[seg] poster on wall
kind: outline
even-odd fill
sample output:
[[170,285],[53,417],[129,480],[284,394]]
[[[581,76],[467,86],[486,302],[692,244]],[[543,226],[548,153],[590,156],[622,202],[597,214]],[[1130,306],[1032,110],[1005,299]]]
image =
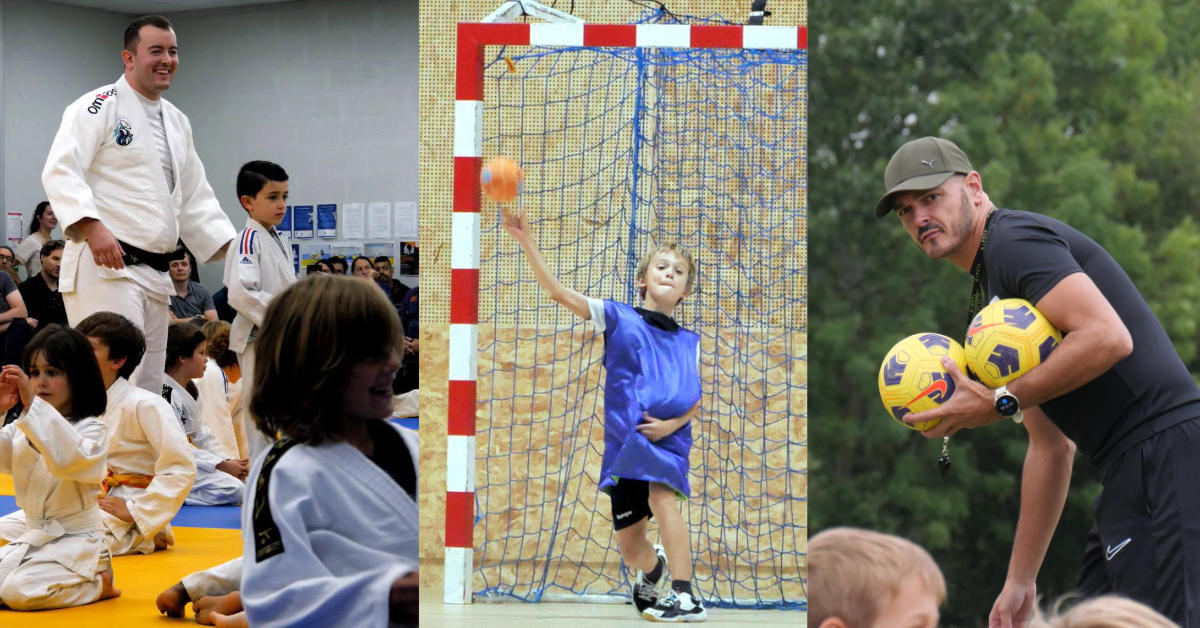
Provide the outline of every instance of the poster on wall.
[[337,230],[337,204],[318,204],[316,209],[317,211],[317,237],[322,238],[335,238]]
[[364,255],[373,261],[380,256],[386,256],[389,260],[390,265],[394,268],[396,267],[395,252],[395,244],[392,242],[369,242],[364,244]]
[[367,220],[367,237],[373,239],[381,239],[391,237],[392,230],[391,219],[391,203],[387,202],[373,202],[368,205]]
[[281,222],[276,228],[278,233],[286,237],[291,238],[292,236],[292,206],[288,205],[285,209],[285,214]]
[[342,229],[342,238],[347,239],[361,239],[365,238],[364,213],[365,206],[361,203],[345,203],[342,207],[341,223]]
[[6,223],[5,227],[7,236],[7,240],[10,246],[13,247],[22,241],[23,228],[22,230],[23,213],[10,211],[6,213]]
[[403,241],[411,241],[415,242],[419,240],[418,233],[418,205],[414,202],[396,202],[394,209],[394,238]]
[[347,268],[348,273],[354,258],[362,254],[362,245],[358,243],[344,242],[332,242],[330,246],[331,255],[343,258],[346,262]]
[[314,238],[313,211],[313,206],[309,205],[293,206],[293,228],[292,237],[298,239]]
[[398,274],[403,275],[419,275],[419,250],[416,242],[401,242],[398,269]]
[[295,244],[291,244],[294,270],[297,275],[301,274],[300,273],[300,261],[299,244]]

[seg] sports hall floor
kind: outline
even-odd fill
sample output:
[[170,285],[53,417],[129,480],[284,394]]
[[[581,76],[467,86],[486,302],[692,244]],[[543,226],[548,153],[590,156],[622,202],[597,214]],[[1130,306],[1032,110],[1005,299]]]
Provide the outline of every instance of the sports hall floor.
[[[507,603],[480,603],[468,605],[450,605],[442,602],[440,589],[423,589],[420,606],[420,621],[423,626],[533,626],[569,626],[573,628],[645,628],[654,624],[639,617],[630,604],[532,603],[515,602]],[[706,625],[727,626],[803,626],[807,624],[806,613],[801,611],[728,609],[709,609]]]
[[[72,628],[82,626],[106,626],[120,628],[139,628],[145,626],[196,625],[190,604],[183,618],[173,619],[160,614],[155,605],[157,595],[185,575],[222,563],[241,554],[240,506],[183,506],[171,523],[177,544],[167,550],[148,555],[117,556],[113,558],[115,585],[122,593],[120,597],[74,608],[32,612],[17,612],[0,608],[0,626],[18,628]],[[0,516],[16,510],[11,476],[0,473]],[[413,429],[417,428],[417,419],[394,419],[397,423]]]

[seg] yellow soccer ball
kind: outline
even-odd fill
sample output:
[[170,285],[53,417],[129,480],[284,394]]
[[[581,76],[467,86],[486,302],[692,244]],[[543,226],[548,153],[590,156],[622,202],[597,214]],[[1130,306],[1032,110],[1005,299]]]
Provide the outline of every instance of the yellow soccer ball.
[[1062,340],[1062,335],[1031,303],[1022,299],[1005,299],[994,302],[981,310],[974,318],[968,328],[965,343],[966,362],[973,374],[987,387],[996,388],[1017,378],[1044,361]]
[[884,359],[879,372],[878,383],[881,400],[891,416],[902,426],[919,431],[930,429],[939,423],[940,418],[912,425],[902,422],[906,415],[936,408],[949,399],[955,390],[955,383],[942,364],[941,359],[948,355],[962,370],[966,367],[963,347],[953,339],[938,333],[920,333],[905,338],[892,347]]

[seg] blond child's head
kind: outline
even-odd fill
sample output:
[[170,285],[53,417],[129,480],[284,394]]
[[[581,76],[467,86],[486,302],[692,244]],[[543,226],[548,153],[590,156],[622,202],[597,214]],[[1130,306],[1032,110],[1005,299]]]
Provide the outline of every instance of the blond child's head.
[[1058,600],[1050,617],[1045,618],[1037,614],[1031,619],[1030,628],[1179,628],[1177,624],[1145,604],[1117,595],[1106,595],[1085,600],[1063,613],[1060,609],[1069,597]]
[[685,296],[691,293],[695,285],[697,270],[696,262],[690,253],[677,243],[658,245],[640,260],[635,278],[635,283],[641,299],[645,301],[649,293],[652,298],[660,297],[670,302],[662,304],[673,307]]
[[890,626],[936,626],[939,618],[938,609],[945,600],[946,588],[942,573],[928,552],[918,545],[901,537],[862,529],[843,527],[826,530],[810,539],[808,547],[808,627],[813,628],[866,628]]

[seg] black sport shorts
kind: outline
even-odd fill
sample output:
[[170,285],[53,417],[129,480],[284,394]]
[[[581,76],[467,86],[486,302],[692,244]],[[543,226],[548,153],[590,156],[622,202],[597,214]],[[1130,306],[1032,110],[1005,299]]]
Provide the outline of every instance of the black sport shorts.
[[1200,474],[1200,418],[1185,421],[1156,434],[1127,450],[1106,470],[1103,490],[1096,500],[1094,525],[1088,537],[1078,589],[1085,598],[1114,592],[1148,604],[1182,626],[1200,626],[1200,491],[1196,488]]
[[620,479],[609,491],[611,502],[614,530],[620,530],[635,524],[652,515],[648,502],[649,494],[649,482],[641,480]]

